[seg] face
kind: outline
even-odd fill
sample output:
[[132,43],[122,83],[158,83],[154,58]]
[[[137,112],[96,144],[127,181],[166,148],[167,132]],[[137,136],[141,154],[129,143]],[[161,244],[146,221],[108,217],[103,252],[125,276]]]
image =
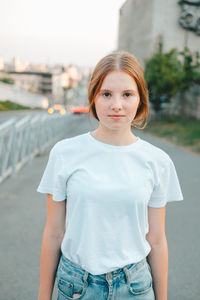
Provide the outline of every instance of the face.
[[118,130],[131,127],[131,123],[135,117],[140,101],[139,93],[136,82],[131,76],[126,73],[122,71],[112,71],[106,76],[104,80],[100,90],[95,99],[95,104],[96,112],[100,122],[100,126],[102,126],[114,130]]

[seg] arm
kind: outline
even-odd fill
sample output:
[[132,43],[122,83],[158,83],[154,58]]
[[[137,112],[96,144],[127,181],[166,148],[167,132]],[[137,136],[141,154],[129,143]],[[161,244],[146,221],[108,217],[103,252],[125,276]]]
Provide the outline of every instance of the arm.
[[47,198],[47,218],[42,240],[41,256],[40,261],[40,283],[38,300],[51,300],[54,284],[56,273],[57,267],[59,262],[60,254],[60,248],[62,240],[64,235],[65,229],[66,203],[66,201],[57,202],[52,199],[52,195],[48,193]]
[[168,273],[168,248],[166,236],[165,231],[165,220],[166,206],[159,208],[148,207],[148,213],[149,231],[146,237],[147,240],[150,244],[152,248],[147,258],[149,264],[150,264],[152,271],[153,287],[155,294],[156,300],[167,300],[167,295]]

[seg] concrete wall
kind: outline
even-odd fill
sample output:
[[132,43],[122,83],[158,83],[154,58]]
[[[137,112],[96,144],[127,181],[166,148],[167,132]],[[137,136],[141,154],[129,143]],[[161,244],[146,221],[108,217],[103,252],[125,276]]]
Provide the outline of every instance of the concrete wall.
[[[145,59],[151,57],[157,46],[159,40],[163,40],[164,51],[169,51],[172,47],[181,50],[187,45],[192,51],[200,51],[200,36],[193,32],[185,29],[179,25],[179,18],[181,14],[181,8],[177,0],[127,0],[121,8],[120,11],[119,30],[118,37],[118,50],[127,50],[136,56],[140,63],[144,66]],[[198,10],[200,10],[199,6]]]
[[[177,0],[165,0],[167,1],[159,0],[154,0],[154,12],[152,32],[153,39],[152,40],[154,43],[154,50],[156,45],[155,41],[156,42],[161,35],[163,40],[164,51],[168,51],[173,48],[178,48],[176,49],[183,50],[184,46],[188,46],[192,51],[200,51],[200,37],[195,32],[184,29],[179,23],[179,18],[181,14],[181,6],[179,5]],[[143,2],[143,0],[140,1]],[[200,10],[200,8],[197,9]]]
[[153,46],[152,42],[153,22],[153,7],[154,0],[127,0],[121,8],[120,11],[119,27],[118,44],[118,50],[125,50],[130,52],[135,55],[138,60],[143,66],[143,58],[150,56],[153,50],[152,46]]
[[39,107],[43,108],[47,108],[50,99],[43,95],[32,93],[29,92],[25,90],[19,88],[18,86],[14,85],[7,84],[0,82],[0,101],[5,101],[9,100],[15,103],[19,104],[33,108]]
[[200,86],[196,85],[193,85],[188,91],[183,94],[179,92],[172,98],[170,103],[165,104],[163,109],[163,113],[169,115],[181,115],[189,117],[193,117],[199,120],[200,120]]

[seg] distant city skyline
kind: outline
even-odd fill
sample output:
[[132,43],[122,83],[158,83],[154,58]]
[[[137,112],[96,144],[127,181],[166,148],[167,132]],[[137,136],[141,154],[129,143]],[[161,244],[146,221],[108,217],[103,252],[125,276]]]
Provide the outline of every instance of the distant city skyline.
[[41,1],[37,0],[0,0],[0,10],[1,14],[0,21],[0,39],[1,43],[0,52],[0,56],[7,62],[16,57],[23,62],[27,62],[35,64],[73,64],[83,66],[94,66],[101,57],[116,49],[117,45],[119,20],[119,10],[126,0],[65,0],[56,0],[49,1],[45,0]]

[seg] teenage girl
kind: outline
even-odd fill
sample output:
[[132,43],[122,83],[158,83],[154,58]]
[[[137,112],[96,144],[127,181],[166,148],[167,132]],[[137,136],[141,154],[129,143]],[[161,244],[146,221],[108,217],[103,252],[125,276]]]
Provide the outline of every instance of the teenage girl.
[[97,129],[77,136],[61,140],[51,149],[48,162],[37,191],[47,194],[47,218],[43,236],[40,267],[40,283],[38,300],[51,300],[55,279],[58,287],[58,300],[72,299],[95,300],[126,300],[130,299],[147,300],[167,300],[168,262],[168,250],[165,227],[166,202],[183,200],[183,196],[173,161],[166,152],[132,133],[131,126],[142,130],[146,125],[149,111],[148,93],[142,69],[135,57],[129,53],[122,51],[112,53],[101,59],[96,66],[91,77],[88,89],[89,111],[99,122]]

